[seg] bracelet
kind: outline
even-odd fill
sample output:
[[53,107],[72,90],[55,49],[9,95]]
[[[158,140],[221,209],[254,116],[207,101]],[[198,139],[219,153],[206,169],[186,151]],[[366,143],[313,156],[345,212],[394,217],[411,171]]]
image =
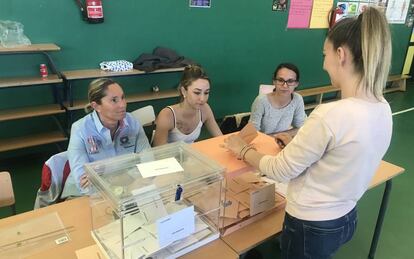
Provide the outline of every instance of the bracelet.
[[246,144],[240,151],[237,157],[238,160],[242,160],[242,159],[243,155],[242,157],[243,152],[246,148],[250,146],[249,144]]
[[243,155],[242,156],[242,160],[245,161],[245,157],[248,151],[253,150],[257,151],[257,149],[250,145],[249,147],[245,149]]

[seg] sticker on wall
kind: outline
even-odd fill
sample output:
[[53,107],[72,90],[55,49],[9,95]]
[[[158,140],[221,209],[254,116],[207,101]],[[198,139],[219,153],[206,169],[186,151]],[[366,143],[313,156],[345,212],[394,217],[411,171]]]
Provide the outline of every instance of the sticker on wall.
[[272,9],[272,11],[286,11],[287,9],[287,4],[288,0],[273,0]]
[[211,6],[211,0],[189,0],[189,5],[190,7],[203,8],[210,8]]

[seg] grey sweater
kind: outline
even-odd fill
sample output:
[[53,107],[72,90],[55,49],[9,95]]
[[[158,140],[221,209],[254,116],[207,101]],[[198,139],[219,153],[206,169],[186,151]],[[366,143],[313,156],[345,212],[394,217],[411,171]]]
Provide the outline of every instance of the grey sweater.
[[274,133],[287,130],[292,126],[298,128],[302,126],[306,118],[306,114],[304,110],[304,102],[302,96],[297,93],[293,93],[293,97],[290,103],[286,106],[282,108],[274,108],[269,101],[268,95],[261,95],[257,96],[251,107],[251,113],[250,122],[252,122],[256,129],[266,134]]

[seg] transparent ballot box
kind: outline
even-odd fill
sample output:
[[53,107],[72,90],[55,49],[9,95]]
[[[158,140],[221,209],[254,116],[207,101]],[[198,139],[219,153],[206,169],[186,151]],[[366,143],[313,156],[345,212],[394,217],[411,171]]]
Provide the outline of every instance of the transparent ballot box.
[[129,154],[87,164],[85,168],[91,183],[92,236],[106,257],[110,258],[175,258],[199,247],[219,237],[219,220],[224,168],[193,149],[189,145],[179,142],[150,149],[137,154]]

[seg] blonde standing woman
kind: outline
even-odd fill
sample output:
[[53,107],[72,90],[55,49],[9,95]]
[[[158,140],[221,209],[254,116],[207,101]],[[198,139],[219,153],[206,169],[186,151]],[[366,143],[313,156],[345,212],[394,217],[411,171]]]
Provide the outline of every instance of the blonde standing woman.
[[236,136],[232,136],[227,139],[228,148],[268,176],[280,182],[289,181],[287,196],[286,214],[283,227],[281,246],[283,258],[331,258],[340,247],[352,238],[357,224],[356,204],[366,190],[382,158],[389,146],[392,133],[392,117],[390,107],[382,94],[388,76],[391,59],[391,42],[389,26],[383,13],[376,8],[370,7],[357,17],[340,20],[329,32],[323,47],[324,61],[323,67],[329,75],[333,86],[340,87],[342,99],[338,101],[321,105],[312,112],[293,140],[287,137],[283,140],[288,145],[275,156],[264,155],[257,152]]

